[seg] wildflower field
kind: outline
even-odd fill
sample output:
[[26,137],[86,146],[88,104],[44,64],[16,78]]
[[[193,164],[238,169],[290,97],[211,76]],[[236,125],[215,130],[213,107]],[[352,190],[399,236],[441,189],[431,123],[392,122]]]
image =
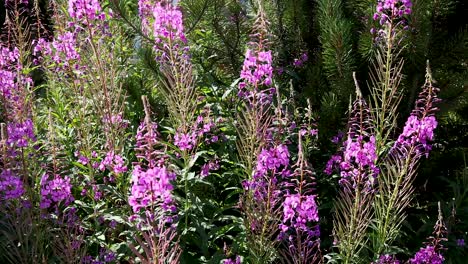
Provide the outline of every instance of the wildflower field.
[[264,263],[307,264],[320,263],[410,264],[468,263],[468,135],[468,3],[460,0],[1,0],[0,25],[0,263],[80,263],[215,264]]

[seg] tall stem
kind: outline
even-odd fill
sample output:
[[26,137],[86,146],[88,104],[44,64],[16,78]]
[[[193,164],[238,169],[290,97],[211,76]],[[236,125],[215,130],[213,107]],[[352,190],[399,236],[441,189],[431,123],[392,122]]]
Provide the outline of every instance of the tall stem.
[[386,45],[385,62],[385,76],[383,82],[384,82],[384,86],[382,90],[381,99],[381,103],[380,116],[378,121],[378,125],[377,129],[378,135],[377,135],[380,140],[376,140],[381,143],[377,145],[377,153],[380,153],[380,149],[385,145],[384,131],[386,128],[385,124],[387,115],[387,107],[389,102],[387,102],[387,94],[390,88],[391,68],[393,59],[392,57],[393,39],[392,35],[393,27],[393,23],[389,23],[391,24],[387,27],[387,32],[386,34],[388,37],[386,42],[387,46]]
[[391,221],[391,214],[394,208],[395,203],[397,202],[398,196],[400,192],[401,186],[400,186],[404,178],[407,174],[408,169],[413,158],[412,157],[415,150],[413,145],[408,153],[408,157],[411,157],[406,159],[403,169],[399,174],[393,187],[389,200],[385,201],[386,196],[387,198],[386,192],[387,188],[381,188],[382,193],[380,194],[382,195],[380,199],[383,203],[384,219],[377,219],[379,224],[378,233],[378,243],[376,252],[377,256],[385,252],[385,246],[395,238],[390,237],[389,233],[389,229],[391,225],[395,225],[395,223]]

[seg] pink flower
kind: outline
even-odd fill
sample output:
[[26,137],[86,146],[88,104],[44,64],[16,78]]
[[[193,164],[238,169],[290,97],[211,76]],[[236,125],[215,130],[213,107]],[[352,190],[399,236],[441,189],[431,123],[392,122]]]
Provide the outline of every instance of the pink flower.
[[197,137],[197,136],[195,132],[190,132],[186,134],[177,132],[174,137],[174,144],[179,147],[179,149],[183,151],[186,150],[191,150],[195,145],[196,147]]
[[23,183],[20,177],[16,176],[11,170],[6,170],[6,169],[0,172],[0,201],[6,201],[20,198],[24,193]]
[[102,171],[103,171],[107,168],[108,168],[117,174],[123,173],[127,171],[127,167],[125,165],[123,158],[119,155],[114,154],[114,151],[109,151],[106,155],[106,157],[99,163],[98,168]]
[[66,206],[75,199],[74,198],[71,193],[71,188],[72,188],[69,177],[65,177],[63,178],[59,175],[55,175],[52,179],[46,174],[44,174],[41,179],[41,200],[40,207],[43,209],[49,208],[53,205],[57,205],[62,202]]
[[243,97],[247,96],[248,98],[251,94],[252,90],[256,90],[262,86],[266,86],[267,87],[272,85],[273,74],[272,59],[272,55],[271,51],[256,51],[249,49],[247,49],[243,66],[240,76],[244,81],[239,84],[239,96]]
[[98,0],[69,0],[68,5],[68,11],[70,16],[86,24],[91,20],[105,20],[105,15],[102,11],[102,9]]
[[138,165],[136,165],[132,173],[132,183],[131,194],[129,198],[129,203],[135,213],[152,205],[161,203],[163,208],[167,210],[173,208],[173,201],[171,193],[173,188],[171,181],[175,180],[176,176],[174,173],[168,171],[165,166],[161,167],[150,168],[145,170]]
[[432,246],[426,246],[425,248],[421,248],[409,262],[412,264],[424,264],[428,263],[435,264],[442,264],[445,260],[443,256],[435,251],[435,248]]

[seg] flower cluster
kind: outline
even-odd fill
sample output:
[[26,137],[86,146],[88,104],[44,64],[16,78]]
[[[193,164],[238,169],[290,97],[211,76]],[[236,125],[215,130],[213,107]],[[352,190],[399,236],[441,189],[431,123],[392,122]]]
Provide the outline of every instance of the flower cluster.
[[16,47],[12,49],[0,46],[0,98],[2,98],[3,107],[6,113],[6,120],[19,122],[29,117],[29,109],[27,105],[30,88],[33,84],[32,78],[22,73],[23,67],[19,59],[19,51]]
[[19,51],[17,48],[11,49],[0,46],[0,98],[5,115],[4,118],[7,124],[7,135],[6,144],[8,148],[8,154],[12,157],[16,157],[18,148],[28,147],[30,143],[36,140],[34,132],[34,125],[31,119],[31,109],[28,105],[30,94],[30,88],[32,85],[32,79],[22,73],[23,67],[19,59]]
[[123,118],[123,114],[122,113],[114,114],[110,113],[109,115],[110,117],[107,116],[102,118],[102,121],[105,125],[104,130],[107,132],[114,128],[119,129],[126,129],[129,125],[129,120]]
[[12,93],[16,88],[17,86],[15,82],[15,78],[17,77],[17,73],[11,69],[13,65],[19,58],[19,52],[17,48],[11,50],[5,47],[0,47],[0,88],[1,96],[8,99],[12,97]]
[[239,84],[239,97],[243,98],[247,97],[248,98],[252,96],[252,90],[255,92],[259,92],[258,89],[263,86],[268,88],[272,85],[273,73],[272,59],[272,55],[271,51],[259,51],[247,49],[243,65],[240,76],[243,80]]
[[334,154],[336,155],[332,155],[330,159],[328,161],[326,165],[326,167],[324,171],[325,174],[330,175],[332,174],[335,167],[339,166],[343,159],[341,154]]
[[429,263],[434,264],[441,264],[443,263],[445,259],[444,258],[441,254],[437,253],[434,247],[432,246],[426,246],[425,248],[421,248],[415,255],[414,258],[413,258],[408,261],[412,264],[425,264]]
[[[172,194],[173,186],[171,182],[176,179],[176,174],[168,170],[166,165],[165,154],[161,151],[157,150],[158,140],[157,124],[149,120],[148,116],[146,121],[140,125],[137,132],[136,155],[139,159],[144,160],[134,164],[131,183],[132,183],[131,192],[129,199],[129,203],[132,207],[134,213],[139,213],[142,209],[147,210],[151,208],[156,209],[161,208],[166,211],[174,212],[176,209]],[[152,212],[145,211],[147,214]],[[147,161],[145,165],[143,161]]]
[[100,264],[111,263],[115,261],[117,257],[115,252],[108,250],[102,248],[102,249],[99,250],[99,256],[95,257],[95,258],[91,256],[86,256],[82,259],[82,263],[87,264]]
[[[368,185],[372,186],[376,177],[377,177],[379,170],[375,164],[377,160],[376,148],[375,141],[375,137],[371,136],[367,142],[364,141],[362,136],[359,136],[355,142],[349,138],[348,139],[345,146],[344,157],[344,161],[340,164],[342,181],[352,181],[354,186],[358,182],[367,181]],[[369,172],[363,173],[362,171],[366,170]],[[358,180],[357,177],[362,177]]]
[[72,186],[70,182],[70,177],[65,177],[63,178],[59,175],[55,175],[54,179],[50,179],[49,175],[44,174],[41,179],[41,197],[40,208],[44,209],[48,208],[54,205],[61,203],[66,206],[71,203],[74,199],[71,193]]
[[189,151],[196,146],[197,140],[197,134],[192,131],[188,133],[183,133],[177,132],[174,137],[174,145],[176,145],[182,151],[189,150]]
[[[139,126],[137,130],[136,137],[136,147],[139,148],[149,143],[153,145],[157,144],[159,135],[158,132],[158,127],[157,123],[153,122],[147,125],[144,121]],[[144,157],[143,155],[142,158]]]
[[283,205],[283,219],[280,228],[283,235],[292,227],[298,230],[305,232],[310,236],[315,237],[319,237],[318,229],[309,227],[309,223],[319,221],[318,208],[315,200],[316,196],[312,195],[288,194],[285,199]]
[[[280,145],[273,147],[269,149],[263,149],[260,153],[257,158],[257,164],[256,169],[254,174],[254,178],[257,178],[265,176],[269,170],[272,171],[278,171],[282,166],[286,168],[289,164],[289,152],[287,146],[280,144]],[[286,169],[281,172],[285,176],[289,175]]]
[[417,156],[425,154],[426,158],[432,148],[431,142],[434,137],[434,131],[438,124],[435,115],[438,109],[435,105],[441,100],[436,96],[440,89],[432,86],[432,78],[429,72],[426,76],[426,82],[423,87],[423,89],[418,96],[415,107],[406,122],[402,133],[398,138],[392,149],[393,152],[398,151],[404,153],[412,148],[416,155]]
[[282,220],[278,226],[279,230],[279,234],[278,239],[284,243],[286,243],[290,258],[295,263],[313,263],[317,262],[317,250],[320,246],[320,232],[317,196],[313,195],[315,182],[312,169],[304,154],[302,137],[299,133],[298,151],[297,162],[291,166],[292,173],[288,177],[283,179],[281,184],[283,196],[282,206],[282,215],[277,217]]
[[[65,71],[67,73],[71,71],[78,75],[82,75],[86,68],[86,66],[78,64],[81,59],[80,54],[80,35],[86,27],[92,31],[91,35],[86,37],[85,42],[92,42],[94,37],[102,38],[111,35],[109,29],[106,19],[106,14],[102,9],[98,0],[68,0],[68,12],[70,16],[75,21],[68,23],[69,30],[60,33],[51,41],[42,38],[33,41],[34,46],[33,55],[36,57],[34,61],[38,64],[44,60],[44,57],[49,57],[52,64],[52,68],[57,72]],[[111,11],[108,15],[111,16]]]
[[37,58],[36,63],[41,62],[44,56],[48,56],[54,64],[53,66],[56,72],[67,71],[74,71],[74,73],[79,75],[84,71],[85,67],[80,65],[79,62],[81,58],[79,51],[75,34],[71,32],[65,32],[65,33],[58,35],[51,43],[42,38],[37,41],[34,49],[33,53]]
[[0,47],[0,67],[4,68],[9,66],[13,63],[17,61],[19,57],[19,51],[16,47],[12,50],[6,47]]
[[[84,155],[78,151],[75,151],[74,155],[77,159],[78,157],[78,162],[83,165],[87,165],[89,162],[90,161],[89,158]],[[94,155],[98,155],[96,153],[96,152],[93,152]],[[94,157],[96,156],[92,156]]]
[[138,1],[139,9],[139,15],[142,22],[142,29],[145,34],[148,34],[151,21],[151,19],[153,16],[153,11],[152,13],[153,7],[153,1],[149,0],[140,0]]
[[213,160],[215,161],[210,161],[202,166],[201,169],[200,175],[203,177],[205,177],[209,175],[210,171],[214,170],[218,170],[220,168],[219,161],[217,160]]
[[139,0],[139,13],[143,23],[143,31],[148,34],[151,32],[154,39],[154,49],[157,55],[156,60],[162,62],[172,61],[176,58],[172,57],[182,55],[186,60],[187,58],[186,52],[188,47],[186,46],[187,40],[184,33],[183,20],[182,12],[175,6],[169,3],[164,4],[160,2],[152,3],[152,1],[144,0]]
[[8,137],[6,142],[9,147],[16,148],[27,147],[29,144],[29,142],[34,142],[36,139],[34,132],[34,127],[33,123],[31,119],[28,119],[23,122],[17,122],[19,123],[14,122],[8,123],[7,128]]
[[373,262],[373,264],[400,264],[401,262],[399,260],[398,261],[394,255],[384,254],[386,255],[381,255],[377,261],[378,262]]
[[342,155],[333,155],[326,165],[325,173],[329,175],[332,173],[333,168],[338,166],[341,178],[340,183],[341,185],[350,184],[355,188],[357,184],[364,183],[367,188],[371,188],[374,184],[376,178],[379,173],[379,169],[375,164],[378,158],[376,152],[375,137],[371,136],[368,140],[364,140],[363,136],[359,136],[353,141],[350,136],[344,143],[344,150]]
[[374,20],[378,20],[381,25],[388,23],[393,19],[401,18],[405,15],[411,14],[412,3],[411,0],[379,0],[377,5],[376,12],[373,17]]
[[290,175],[289,167],[289,152],[287,146],[283,145],[279,145],[266,149],[262,149],[262,150],[257,157],[257,164],[252,179],[243,182],[243,188],[248,191],[252,191],[254,195],[255,200],[259,201],[263,201],[268,192],[273,191],[271,201],[272,202],[279,198],[278,179],[277,177],[286,177]]
[[152,26],[155,39],[156,43],[166,42],[166,40],[175,41],[180,41],[186,44],[186,39],[183,30],[183,26],[182,13],[179,9],[174,6],[170,4],[163,5],[159,2],[154,6],[153,11],[154,21]]
[[465,247],[465,241],[462,237],[461,239],[457,239],[456,242],[457,246],[460,247]]
[[236,259],[235,260],[229,259],[225,259],[223,262],[223,264],[240,264],[242,263],[241,258],[240,256],[236,256]]
[[189,132],[185,133],[177,131],[174,137],[174,144],[182,151],[188,150],[189,151],[196,147],[199,141],[202,137],[207,136],[207,140],[205,142],[209,144],[218,141],[218,136],[214,133],[215,125],[213,121],[208,117],[203,117],[205,116],[201,115],[197,117],[195,124],[191,127]]
[[127,171],[127,167],[125,166],[123,158],[119,155],[114,153],[114,151],[110,151],[108,152],[107,152],[106,156],[100,163],[98,167],[101,171],[103,171],[107,168],[111,170],[116,174],[120,174],[125,172]]
[[438,124],[435,117],[431,116],[425,117],[420,120],[416,115],[410,115],[406,122],[402,133],[398,138],[395,144],[395,148],[414,146],[418,147],[417,151],[419,155],[423,153],[428,154],[432,148],[430,141],[432,141],[434,136],[434,131]]
[[86,25],[93,20],[105,20],[105,13],[102,12],[101,6],[98,0],[68,0],[68,10],[70,17],[74,18]]
[[338,143],[342,142],[343,139],[345,135],[346,134],[341,131],[339,131],[337,135],[336,135],[331,138],[331,142],[335,144],[340,144]]
[[[92,186],[92,190],[94,195],[93,199],[96,201],[98,201],[102,199],[102,196],[103,194],[98,185],[94,184],[90,185]],[[82,190],[87,190],[85,189],[84,189]]]
[[175,207],[171,192],[173,188],[171,181],[175,180],[176,176],[175,173],[171,172],[164,166],[145,169],[138,165],[136,165],[132,172],[132,183],[131,194],[129,198],[129,203],[132,207],[133,211],[136,213],[140,212],[140,209],[146,209],[151,206],[160,205],[165,210],[175,211]]
[[11,170],[6,169],[0,172],[0,201],[7,201],[20,198],[24,193],[23,183],[20,178],[15,175]]
[[299,68],[303,66],[305,62],[307,62],[309,58],[307,52],[303,52],[299,58],[295,58],[293,62],[293,66],[297,68]]
[[377,42],[391,38],[395,37],[400,28],[404,30],[408,30],[409,28],[407,19],[403,16],[411,14],[412,10],[412,4],[411,0],[379,0],[376,10],[376,13],[374,13],[373,18],[375,21],[379,21],[380,26],[386,26],[386,29],[392,29],[389,31],[382,29],[371,28],[370,33],[376,35],[375,40]]

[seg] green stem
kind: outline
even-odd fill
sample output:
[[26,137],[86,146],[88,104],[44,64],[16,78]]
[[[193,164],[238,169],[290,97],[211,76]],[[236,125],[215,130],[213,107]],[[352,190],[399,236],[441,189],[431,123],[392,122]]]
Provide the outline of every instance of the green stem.
[[184,182],[185,202],[185,206],[184,204],[185,210],[185,228],[188,229],[188,220],[190,205],[189,189],[188,182],[188,168],[189,162],[187,150],[186,152],[185,150],[183,154],[184,158],[184,171],[183,176]]
[[387,103],[388,105],[387,98],[387,93],[390,88],[391,71],[392,57],[392,52],[391,54],[393,39],[391,33],[393,29],[393,25],[391,22],[390,25],[387,29],[387,33],[386,33],[388,37],[387,41],[386,54],[385,61],[386,59],[385,70],[385,75],[384,86],[382,92],[382,96],[381,103],[382,103],[379,121],[378,132],[381,144],[379,146],[376,153],[380,153],[380,147],[382,147],[385,143],[384,136],[384,129],[386,129],[384,124],[386,119]]
[[[384,209],[384,213],[385,217],[384,217],[383,221],[379,221],[378,247],[376,251],[377,256],[383,253],[385,249],[385,245],[389,242],[391,242],[391,238],[389,236],[389,226],[396,224],[390,221],[390,215],[394,209],[394,205],[398,197],[398,193],[400,192],[400,184],[402,183],[404,176],[406,176],[408,168],[410,164],[411,158],[406,158],[405,165],[399,175],[392,191],[389,202],[385,202],[385,188],[383,188],[382,196],[381,200],[383,200]],[[408,153],[408,157],[412,156],[414,149],[413,146]]]
[[356,191],[356,196],[354,202],[354,203],[349,231],[347,235],[346,247],[345,250],[345,258],[344,263],[347,264],[352,262],[352,257],[356,247],[355,243],[352,241],[355,239],[354,236],[356,230],[355,229],[357,214],[359,210],[360,201],[361,197],[361,191],[359,186]]

